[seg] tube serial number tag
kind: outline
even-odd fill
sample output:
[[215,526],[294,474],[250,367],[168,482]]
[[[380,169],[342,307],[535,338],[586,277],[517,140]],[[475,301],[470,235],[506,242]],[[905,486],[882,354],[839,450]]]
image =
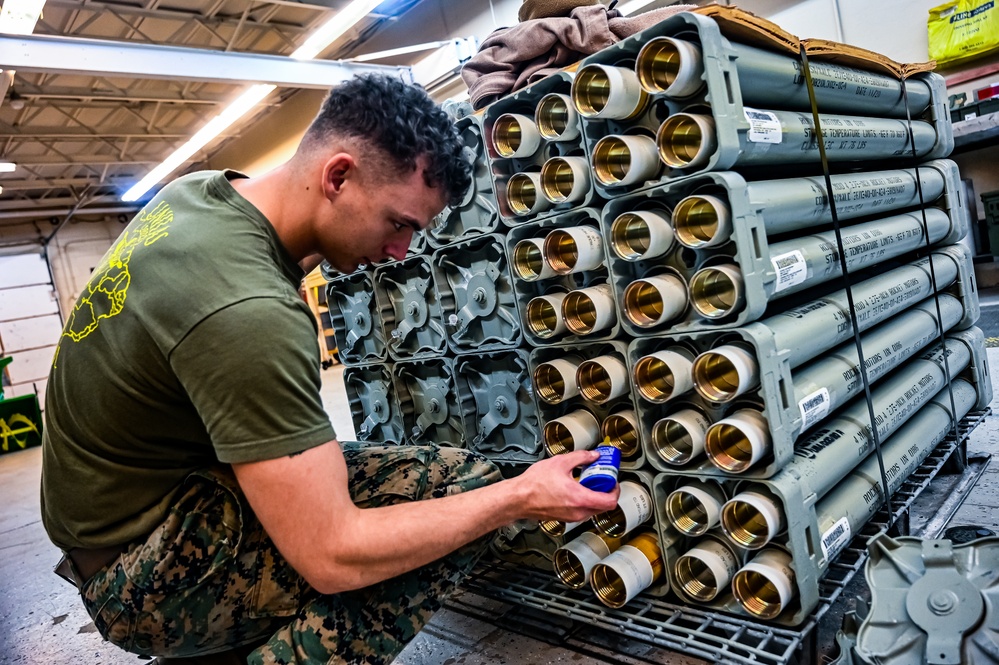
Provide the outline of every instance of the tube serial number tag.
[[747,137],[749,141],[759,143],[781,144],[782,140],[781,124],[774,113],[748,108],[744,108],[744,114],[746,119],[749,124],[749,131]]
[[848,518],[844,517],[834,523],[828,530],[822,534],[821,543],[824,556],[828,559],[837,555],[849,541],[852,535]]
[[807,265],[803,255],[798,249],[772,257],[771,261],[776,275],[774,289],[776,293],[796,285],[804,281],[808,275]]
[[802,430],[804,430],[822,419],[829,413],[831,402],[830,396],[827,388],[823,387],[800,400],[798,404],[802,420]]

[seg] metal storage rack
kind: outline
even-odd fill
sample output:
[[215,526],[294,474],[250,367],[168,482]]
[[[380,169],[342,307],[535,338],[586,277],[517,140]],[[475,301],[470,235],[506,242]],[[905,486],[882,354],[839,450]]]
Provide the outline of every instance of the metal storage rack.
[[[575,630],[575,621],[607,630],[627,639],[720,663],[763,664],[817,663],[817,627],[867,560],[866,540],[891,524],[903,534],[908,533],[908,515],[913,502],[948,464],[963,472],[968,461],[966,443],[971,433],[991,412],[991,407],[967,415],[958,425],[958,436],[949,435],[927,458],[892,497],[892,520],[883,507],[832,564],[820,583],[820,604],[800,627],[787,628],[732,615],[678,604],[644,594],[633,600],[625,610],[614,610],[601,605],[587,589],[575,591],[561,585],[554,574],[520,567],[491,559],[481,562],[462,587],[465,592],[454,597],[446,604],[452,610],[523,633],[522,627],[547,621],[552,625],[539,631],[549,639],[560,638],[564,645],[585,651],[602,648],[598,638],[583,630]],[[483,599],[512,604],[504,613],[494,607],[482,609]],[[967,492],[974,483],[966,483]]]

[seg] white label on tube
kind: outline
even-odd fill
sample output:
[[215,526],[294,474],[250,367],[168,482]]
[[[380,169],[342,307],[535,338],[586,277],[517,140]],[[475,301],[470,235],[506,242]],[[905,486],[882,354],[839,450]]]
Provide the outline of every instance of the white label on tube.
[[642,524],[651,517],[653,508],[650,495],[641,485],[633,482],[624,482],[621,487],[621,493],[619,499],[619,505],[625,516],[628,531]]
[[627,592],[629,600],[642,591],[648,588],[654,580],[654,571],[651,563],[642,551],[633,546],[625,545],[618,550],[619,555],[614,562],[613,569],[620,577]]
[[774,113],[748,108],[744,108],[744,114],[749,125],[748,140],[752,142],[761,143],[780,144],[782,140],[781,124]]
[[823,387],[800,400],[798,404],[802,420],[801,430],[806,429],[826,416],[830,412],[831,401],[828,389]]
[[850,525],[847,518],[843,517],[835,523],[824,533],[822,534],[821,543],[823,554],[827,559],[836,556],[849,541],[852,535]]
[[771,260],[776,276],[774,289],[776,293],[801,283],[807,278],[807,266],[803,254],[798,250],[794,250],[774,257]]

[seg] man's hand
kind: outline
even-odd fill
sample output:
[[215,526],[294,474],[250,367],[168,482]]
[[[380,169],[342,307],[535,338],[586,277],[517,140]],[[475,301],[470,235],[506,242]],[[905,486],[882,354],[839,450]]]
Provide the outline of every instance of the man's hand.
[[507,482],[521,484],[520,490],[525,498],[525,517],[539,519],[554,519],[567,522],[580,522],[600,512],[612,510],[616,505],[619,494],[617,486],[611,493],[595,492],[581,485],[572,476],[573,469],[596,461],[600,455],[595,451],[574,451],[537,462],[519,476]]

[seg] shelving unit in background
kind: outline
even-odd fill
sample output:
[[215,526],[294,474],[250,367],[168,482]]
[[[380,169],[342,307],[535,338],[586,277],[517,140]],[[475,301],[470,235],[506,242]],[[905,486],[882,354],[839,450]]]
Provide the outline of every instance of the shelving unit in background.
[[318,268],[304,278],[305,299],[317,321],[319,329],[318,341],[321,361],[323,369],[339,363],[337,345],[327,303],[327,296],[326,292],[327,282]]

